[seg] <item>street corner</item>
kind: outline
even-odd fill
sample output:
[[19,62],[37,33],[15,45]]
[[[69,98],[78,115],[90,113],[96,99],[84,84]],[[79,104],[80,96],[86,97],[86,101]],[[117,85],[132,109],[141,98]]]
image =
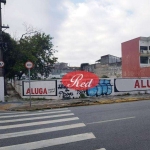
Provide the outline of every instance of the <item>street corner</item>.
[[15,103],[11,103],[3,102],[1,103],[0,104],[0,111],[7,111],[11,110],[19,105]]
[[4,103],[0,103],[0,110],[4,111],[9,110],[12,106],[12,104]]

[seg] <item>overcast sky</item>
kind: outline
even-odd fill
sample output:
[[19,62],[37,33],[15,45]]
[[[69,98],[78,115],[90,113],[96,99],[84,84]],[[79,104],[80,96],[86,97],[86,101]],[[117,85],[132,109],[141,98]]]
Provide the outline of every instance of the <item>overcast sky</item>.
[[136,1],[138,0],[6,0],[7,2],[5,6],[2,6],[2,12],[3,24],[7,25],[7,24],[11,27],[5,31],[9,32],[13,37],[20,37],[25,31],[24,23],[33,27],[41,30],[47,34],[49,34],[54,38],[52,41],[54,45],[54,48],[59,51],[54,55],[57,56],[59,62],[65,62],[73,66],[80,66],[81,63],[88,63],[92,64],[102,56],[109,54],[121,57],[121,43],[128,40],[141,36],[150,36],[150,1],[148,0]]

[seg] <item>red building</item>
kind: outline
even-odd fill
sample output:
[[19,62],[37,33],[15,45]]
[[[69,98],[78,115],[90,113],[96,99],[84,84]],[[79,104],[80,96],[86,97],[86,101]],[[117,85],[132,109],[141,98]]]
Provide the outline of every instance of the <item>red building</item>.
[[124,42],[121,44],[122,48],[122,77],[150,77],[150,37],[140,37]]

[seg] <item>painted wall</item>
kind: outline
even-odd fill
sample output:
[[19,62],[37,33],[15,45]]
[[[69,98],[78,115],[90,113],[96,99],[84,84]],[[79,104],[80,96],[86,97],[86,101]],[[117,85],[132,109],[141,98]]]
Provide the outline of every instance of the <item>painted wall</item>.
[[127,41],[121,44],[122,48],[122,77],[128,77],[126,78],[133,77],[131,78],[142,77],[150,77],[150,66],[147,66],[143,65],[145,66],[140,65],[140,54],[139,47],[142,46],[148,46],[146,45],[150,44],[145,41],[140,40],[141,38],[139,37],[132,40],[128,41]]
[[122,77],[139,77],[140,75],[140,71],[139,56],[139,42],[140,38],[137,38],[123,43],[121,44],[122,48]]
[[0,92],[0,101],[4,102],[4,78],[2,77],[0,77],[0,87],[1,85]]
[[[88,97],[98,97],[112,95],[119,95],[127,93],[134,94],[141,92],[139,93],[150,93],[150,78],[143,78],[141,79],[137,78],[131,79],[133,78],[108,78],[104,79],[100,79],[98,84],[96,87],[89,89],[85,91],[80,91],[69,89],[63,86],[63,85],[61,82],[61,80],[39,81],[31,81],[31,97],[34,98],[57,99],[64,99],[79,98],[81,93]],[[28,81],[14,81],[13,84],[16,90],[21,96],[23,98],[29,98],[29,93],[30,93]]]

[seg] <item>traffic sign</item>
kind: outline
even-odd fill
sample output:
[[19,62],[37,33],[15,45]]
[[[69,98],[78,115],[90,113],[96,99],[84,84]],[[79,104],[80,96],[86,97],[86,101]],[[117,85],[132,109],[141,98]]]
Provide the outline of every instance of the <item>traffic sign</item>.
[[3,61],[0,61],[0,68],[4,67],[4,65],[5,65]]
[[25,64],[25,66],[28,70],[29,69],[33,68],[34,65],[33,64],[31,61],[27,61]]

